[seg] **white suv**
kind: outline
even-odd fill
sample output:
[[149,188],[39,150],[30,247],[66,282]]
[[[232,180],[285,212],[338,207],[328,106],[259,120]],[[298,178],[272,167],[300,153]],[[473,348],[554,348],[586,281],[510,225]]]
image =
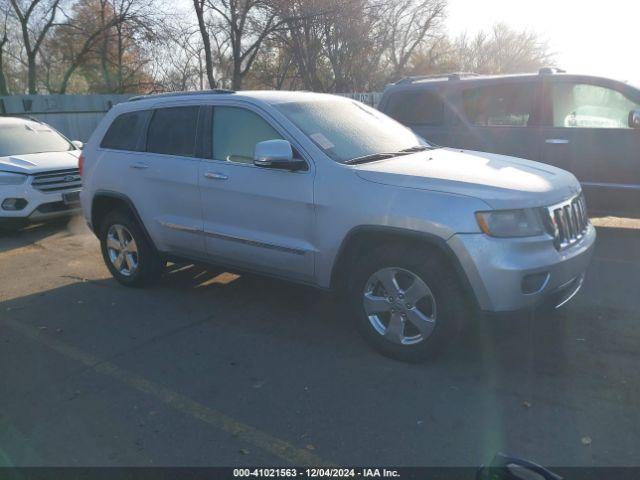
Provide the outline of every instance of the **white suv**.
[[82,142],[71,142],[51,127],[36,120],[13,117],[1,117],[0,122],[0,227],[14,228],[30,221],[40,221],[62,216],[66,216],[79,212],[79,192],[81,188],[81,179],[78,169],[78,159]]
[[226,265],[346,293],[363,336],[384,353],[407,361],[427,358],[453,337],[463,322],[479,311],[500,312],[564,304],[579,290],[594,248],[595,230],[589,222],[579,184],[572,174],[554,167],[505,156],[434,147],[391,118],[356,101],[329,95],[295,92],[200,92],[192,94],[168,94],[137,98],[111,109],[85,147],[81,200],[85,218],[99,238],[105,262],[115,278],[127,286],[144,286],[158,277],[165,262],[176,259]]

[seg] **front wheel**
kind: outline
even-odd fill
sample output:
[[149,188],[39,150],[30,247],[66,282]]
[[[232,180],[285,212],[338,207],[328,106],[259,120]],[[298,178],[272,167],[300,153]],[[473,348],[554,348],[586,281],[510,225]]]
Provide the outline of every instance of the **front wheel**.
[[126,286],[137,287],[147,286],[157,280],[161,273],[162,265],[159,257],[143,233],[141,228],[135,219],[130,214],[120,211],[113,211],[106,216],[101,226],[100,233],[101,249],[105,263],[113,276],[117,281]]
[[396,359],[409,362],[419,362],[434,356],[445,346],[456,338],[464,319],[469,315],[466,298],[451,267],[438,253],[427,249],[411,247],[394,249],[387,246],[370,253],[363,261],[357,262],[349,287],[349,297],[360,330],[365,339],[383,354]]

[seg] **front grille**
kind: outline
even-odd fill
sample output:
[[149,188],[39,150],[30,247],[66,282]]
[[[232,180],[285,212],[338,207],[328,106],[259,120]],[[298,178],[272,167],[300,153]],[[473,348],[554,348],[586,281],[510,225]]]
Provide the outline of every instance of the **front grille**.
[[81,186],[81,177],[77,168],[60,170],[36,174],[32,182],[33,187],[45,193],[55,192],[69,190],[78,190]]
[[560,250],[572,245],[581,239],[587,231],[589,223],[584,195],[582,193],[568,201],[547,208],[550,232],[553,235],[556,248]]

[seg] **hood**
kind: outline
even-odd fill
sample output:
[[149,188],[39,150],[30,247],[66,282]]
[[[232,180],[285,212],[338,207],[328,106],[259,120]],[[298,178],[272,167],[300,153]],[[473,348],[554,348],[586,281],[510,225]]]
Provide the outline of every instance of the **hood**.
[[359,165],[355,166],[357,175],[368,181],[389,185],[450,193],[468,196],[482,200],[494,209],[520,208],[546,206],[558,203],[580,192],[580,185],[571,173],[552,166],[518,158],[482,152],[463,151],[444,148]]
[[72,150],[70,151],[58,152],[38,153],[0,157],[0,171],[6,171],[15,173],[32,174],[53,170],[77,168],[80,150]]

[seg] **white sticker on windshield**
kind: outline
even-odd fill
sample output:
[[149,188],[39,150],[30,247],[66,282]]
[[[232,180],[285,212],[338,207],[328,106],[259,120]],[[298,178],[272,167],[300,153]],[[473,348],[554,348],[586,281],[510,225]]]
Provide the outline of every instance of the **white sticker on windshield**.
[[336,146],[321,133],[315,133],[310,135],[310,139],[311,138],[319,145],[324,149],[327,150],[332,148]]

